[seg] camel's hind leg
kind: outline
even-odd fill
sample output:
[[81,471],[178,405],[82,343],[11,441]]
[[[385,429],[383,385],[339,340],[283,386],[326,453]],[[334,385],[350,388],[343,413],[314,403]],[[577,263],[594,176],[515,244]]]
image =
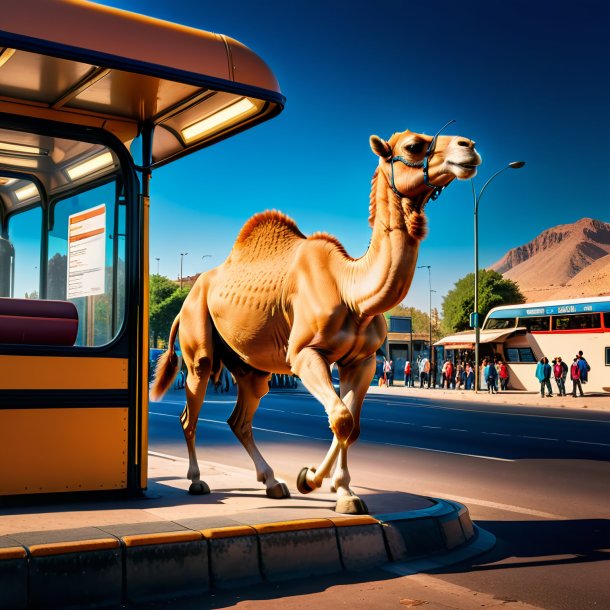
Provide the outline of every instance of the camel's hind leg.
[[200,479],[200,470],[198,464],[195,447],[197,422],[204,399],[211,368],[211,360],[207,358],[201,358],[197,367],[191,367],[196,373],[189,372],[186,385],[186,404],[180,419],[187,445],[189,460],[189,468],[186,476],[191,482],[189,493],[196,495],[211,493],[208,485]]
[[269,375],[253,371],[245,373],[239,373],[235,375],[238,389],[236,405],[228,421],[230,427],[253,461],[256,470],[257,480],[265,484],[267,496],[271,498],[286,498],[290,496],[289,490],[284,482],[276,479],[273,470],[263,457],[256,445],[253,437],[252,424],[253,417],[262,397],[268,392],[268,383]]

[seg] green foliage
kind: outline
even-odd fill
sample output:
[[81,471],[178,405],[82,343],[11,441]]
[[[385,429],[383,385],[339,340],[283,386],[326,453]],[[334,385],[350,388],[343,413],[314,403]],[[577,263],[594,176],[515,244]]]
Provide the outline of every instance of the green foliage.
[[[456,282],[454,288],[444,297],[442,306],[443,314],[443,329],[446,334],[469,329],[469,316],[474,310],[474,273],[470,273]],[[490,309],[497,306],[523,303],[525,298],[514,281],[505,278],[496,271],[481,269],[479,273],[479,315],[481,324]]]
[[152,338],[152,345],[156,346],[159,338],[167,341],[173,321],[180,310],[184,301],[190,290],[190,287],[184,287],[181,289],[170,279],[160,275],[153,275],[150,279],[150,293],[149,316],[150,333]]

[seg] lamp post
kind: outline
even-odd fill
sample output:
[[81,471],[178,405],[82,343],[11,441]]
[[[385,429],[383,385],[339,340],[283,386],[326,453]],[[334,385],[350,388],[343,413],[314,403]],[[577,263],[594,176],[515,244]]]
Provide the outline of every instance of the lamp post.
[[157,275],[159,275],[159,266],[160,258],[158,257],[156,257],[157,265]]
[[186,253],[180,253],[181,260],[180,263],[180,289],[182,289],[183,281],[183,260],[184,256],[188,255],[188,252],[184,252]]
[[429,359],[432,367],[432,324],[431,309],[432,311],[431,303],[432,299],[431,278],[431,270],[430,272],[431,266],[429,265],[422,265],[417,267],[418,269],[423,268],[427,268],[428,272],[429,286]]
[[473,179],[471,179],[474,207],[474,260],[475,264],[474,285],[474,308],[473,321],[475,329],[475,393],[479,392],[479,355],[480,333],[479,314],[478,310],[479,304],[479,292],[478,279],[479,271],[478,248],[478,207],[483,194],[487,186],[500,174],[509,168],[514,169],[522,168],[525,164],[524,160],[516,162],[512,162],[499,170],[488,179],[481,189],[478,195],[476,193]]

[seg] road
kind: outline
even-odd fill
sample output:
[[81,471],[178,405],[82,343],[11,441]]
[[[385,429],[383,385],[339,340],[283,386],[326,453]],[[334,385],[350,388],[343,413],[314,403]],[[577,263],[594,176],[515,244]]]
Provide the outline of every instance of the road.
[[[422,398],[369,395],[365,402],[360,440],[350,451],[351,484],[361,495],[368,490],[399,491],[454,499],[467,505],[476,524],[497,536],[497,546],[483,558],[439,573],[417,577],[423,590],[458,590],[478,608],[483,598],[552,609],[610,608],[610,507],[610,413],[508,406]],[[267,459],[292,489],[300,467],[321,461],[331,439],[323,407],[303,391],[271,392],[261,403],[255,419],[255,439]],[[250,461],[226,424],[235,396],[209,393],[200,418],[197,446],[199,458],[250,469]],[[184,403],[180,392],[171,392],[163,402],[150,404],[150,450],[185,457],[186,453],[178,418]],[[304,594],[298,607],[327,603],[314,591]],[[400,581],[386,584],[388,607],[399,607],[389,601]],[[276,597],[295,593],[275,590]],[[410,587],[417,586],[413,577],[407,578]],[[214,607],[220,608],[221,598],[216,597]],[[377,608],[384,603],[375,598]]]

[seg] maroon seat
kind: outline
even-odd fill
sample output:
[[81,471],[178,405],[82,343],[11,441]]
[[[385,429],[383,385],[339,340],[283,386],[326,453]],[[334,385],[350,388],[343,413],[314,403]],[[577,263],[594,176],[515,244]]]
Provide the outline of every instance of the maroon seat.
[[73,303],[65,301],[26,299],[0,298],[0,343],[7,344],[52,345],[73,345],[76,339],[78,328],[78,312]]

